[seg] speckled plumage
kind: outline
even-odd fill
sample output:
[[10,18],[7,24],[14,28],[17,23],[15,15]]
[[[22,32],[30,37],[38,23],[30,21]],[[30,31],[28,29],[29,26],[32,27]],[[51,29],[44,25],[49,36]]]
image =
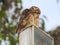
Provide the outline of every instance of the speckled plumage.
[[[20,33],[22,30],[24,28],[28,25],[33,25],[38,26],[39,16],[40,12],[41,13],[38,7],[33,6],[29,9],[25,9],[22,13],[22,15],[20,19],[20,23],[19,21],[17,32]],[[34,19],[34,25],[33,22],[33,17]]]

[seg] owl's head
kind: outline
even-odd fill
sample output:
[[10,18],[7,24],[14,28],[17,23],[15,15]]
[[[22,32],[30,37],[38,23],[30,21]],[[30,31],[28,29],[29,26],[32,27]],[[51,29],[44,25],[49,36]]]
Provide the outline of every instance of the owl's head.
[[29,9],[34,13],[40,14],[41,12],[39,8],[35,6],[33,6]]
[[24,11],[23,9],[22,15],[27,15],[28,14],[30,10],[29,9],[25,9]]

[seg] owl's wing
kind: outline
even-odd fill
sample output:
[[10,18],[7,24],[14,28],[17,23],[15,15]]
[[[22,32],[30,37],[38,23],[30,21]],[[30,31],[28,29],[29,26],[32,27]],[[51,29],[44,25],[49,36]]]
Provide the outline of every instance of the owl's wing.
[[20,20],[19,18],[19,22],[20,22],[24,19],[25,15],[21,15]]
[[16,32],[16,33],[20,31],[20,28],[22,28],[22,23],[24,18],[24,14],[23,16],[22,14],[19,20],[18,26]]

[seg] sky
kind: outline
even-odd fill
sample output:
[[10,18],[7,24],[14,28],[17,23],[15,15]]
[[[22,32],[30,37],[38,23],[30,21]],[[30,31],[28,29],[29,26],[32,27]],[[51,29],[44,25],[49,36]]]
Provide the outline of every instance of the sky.
[[60,20],[59,22],[60,18],[60,2],[58,3],[57,4],[57,0],[23,0],[23,8],[30,8],[31,6],[35,6],[39,7],[41,11],[41,14],[40,19],[44,14],[47,18],[47,20],[45,20],[46,25],[45,23],[45,30],[47,31],[51,31],[49,30],[54,29],[58,26],[60,26]]

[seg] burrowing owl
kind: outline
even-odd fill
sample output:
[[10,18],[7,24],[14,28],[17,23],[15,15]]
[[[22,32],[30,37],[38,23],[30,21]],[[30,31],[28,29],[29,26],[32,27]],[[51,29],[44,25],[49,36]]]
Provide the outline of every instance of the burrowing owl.
[[[33,5],[30,9],[26,9],[22,12],[22,16],[21,16],[20,20],[17,31],[19,34],[22,30],[22,29],[28,25],[33,25],[38,26],[39,16],[41,12],[38,7],[34,6]],[[33,17],[34,19],[34,24],[33,21]]]

